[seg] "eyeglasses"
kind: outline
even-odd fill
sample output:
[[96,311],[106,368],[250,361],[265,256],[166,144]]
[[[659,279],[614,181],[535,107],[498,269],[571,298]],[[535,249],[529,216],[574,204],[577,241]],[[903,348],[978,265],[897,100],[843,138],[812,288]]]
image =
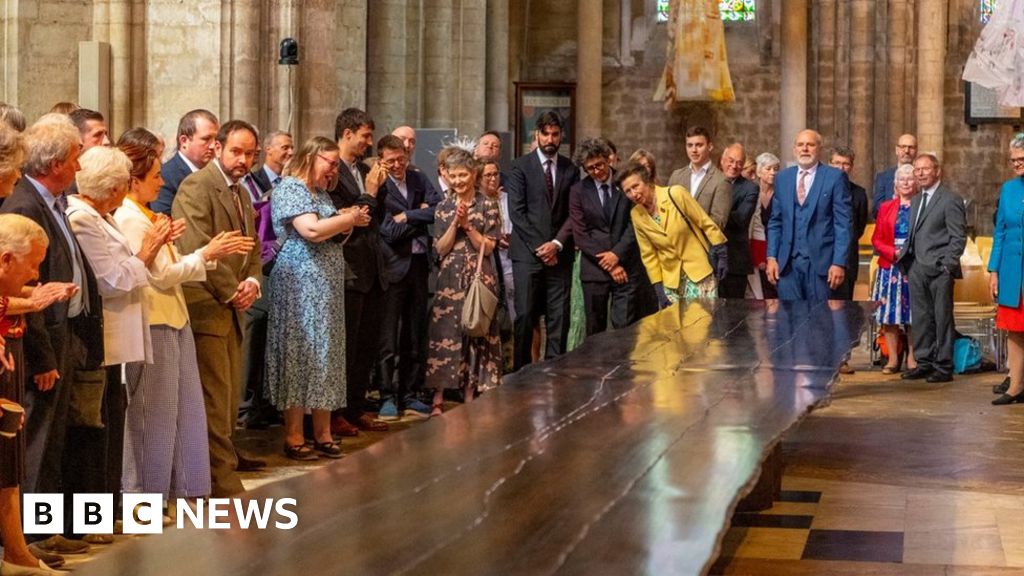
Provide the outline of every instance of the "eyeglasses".
[[328,163],[329,167],[332,169],[337,169],[341,163],[341,159],[333,160],[318,153],[317,156],[321,159]]
[[596,171],[602,170],[607,168],[608,166],[607,162],[601,161],[589,165],[585,165],[584,168],[588,173],[592,173]]
[[1011,165],[1016,166],[1024,166],[1024,157],[1018,157],[1014,158],[1010,158],[1009,162],[1010,162]]

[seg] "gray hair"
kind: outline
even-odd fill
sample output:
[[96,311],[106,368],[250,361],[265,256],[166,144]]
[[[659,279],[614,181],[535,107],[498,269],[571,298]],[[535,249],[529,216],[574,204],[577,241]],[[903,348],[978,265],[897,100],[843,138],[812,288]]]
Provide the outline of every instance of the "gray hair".
[[22,257],[29,253],[35,242],[47,248],[49,241],[47,235],[41,226],[34,221],[22,215],[12,213],[0,214],[0,253],[11,253],[18,257]]
[[1011,139],[1009,144],[1009,148],[1019,150],[1024,150],[1024,132],[1022,132],[1017,134]]
[[914,168],[912,164],[902,164],[896,168],[894,175],[894,182],[898,176],[908,175],[913,177],[914,173]]
[[0,180],[4,179],[10,174],[18,170],[25,157],[25,140],[22,134],[14,128],[0,122]]
[[915,159],[915,164],[918,159],[926,158],[929,159],[936,168],[941,167],[941,166],[937,152],[928,151],[919,153]]
[[580,167],[583,167],[587,160],[599,157],[608,159],[612,153],[612,149],[604,138],[585,138],[579,143],[573,159],[575,164]]
[[24,114],[18,107],[4,103],[0,103],[0,121],[2,121],[18,132],[23,132],[26,127],[26,120]]
[[756,157],[756,170],[760,171],[772,165],[781,165],[780,159],[775,155],[769,152],[764,152]]
[[106,201],[129,184],[132,163],[125,153],[116,148],[100,147],[93,147],[86,151],[79,159],[81,169],[76,176],[79,194],[85,197],[98,201]]
[[76,146],[81,146],[81,136],[77,128],[66,116],[54,113],[50,113],[43,116],[24,133],[27,149],[25,162],[22,168],[24,173],[30,176],[44,176],[48,174],[53,163],[65,161]]
[[837,156],[848,158],[851,162],[855,162],[855,153],[853,149],[847,146],[843,145],[838,145],[830,150],[829,159],[831,160],[832,157]]
[[[464,168],[475,174],[482,168],[482,165],[476,160],[471,152],[460,146],[455,146],[447,155],[445,159],[445,169],[448,171],[453,171],[459,168]],[[450,144],[447,148],[452,148]]]
[[263,147],[267,148],[271,146],[276,138],[282,136],[287,136],[288,138],[292,138],[292,134],[286,131],[277,130],[269,133],[264,137],[263,142]]

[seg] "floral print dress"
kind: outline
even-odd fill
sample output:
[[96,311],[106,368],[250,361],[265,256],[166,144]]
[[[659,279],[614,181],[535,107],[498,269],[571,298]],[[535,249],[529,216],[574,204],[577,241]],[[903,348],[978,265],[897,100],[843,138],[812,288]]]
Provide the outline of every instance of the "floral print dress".
[[[894,264],[887,269],[883,268],[878,269],[872,299],[881,303],[876,312],[876,321],[882,325],[905,325],[911,323],[910,291],[908,279],[901,271],[898,265]],[[910,227],[910,206],[901,205],[898,210],[895,226],[894,241],[895,249],[898,253],[909,237]]]
[[[502,361],[498,322],[492,322],[488,335],[474,339],[465,335],[461,327],[461,314],[467,291],[475,275],[478,252],[463,230],[458,229],[452,249],[441,258],[430,321],[426,382],[427,388],[459,388],[468,385],[482,391],[497,386],[500,382]],[[468,219],[471,225],[482,234],[496,242],[501,230],[498,202],[477,193],[469,207]],[[451,193],[437,205],[435,213],[435,242],[447,231],[455,216],[459,199]],[[497,277],[492,258],[484,257],[481,276],[488,287],[497,292]]]

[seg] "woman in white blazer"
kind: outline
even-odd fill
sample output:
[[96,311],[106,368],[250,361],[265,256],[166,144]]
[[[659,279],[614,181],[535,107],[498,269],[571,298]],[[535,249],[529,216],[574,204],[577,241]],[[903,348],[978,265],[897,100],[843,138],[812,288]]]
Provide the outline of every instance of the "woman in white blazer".
[[[161,493],[166,498],[194,498],[209,495],[211,482],[205,410],[189,316],[181,286],[182,282],[204,282],[208,269],[215,269],[217,259],[232,254],[247,253],[252,249],[253,240],[235,231],[216,235],[206,246],[187,256],[180,255],[172,243],[162,245],[148,269],[148,286],[143,291],[147,321],[147,337],[153,342],[151,363],[130,365],[126,369],[129,402],[127,411],[123,483],[124,492]],[[123,133],[116,145],[131,163],[129,191],[113,217],[133,250],[141,250],[148,236],[168,219],[147,209],[147,204],[155,200],[162,182],[159,159],[164,146],[156,136],[144,128],[134,128]],[[182,223],[170,223],[175,235],[182,229]]]
[[[72,492],[120,493],[125,411],[120,364],[137,364],[150,360],[152,355],[142,290],[148,283],[147,267],[152,263],[160,246],[169,240],[171,229],[167,222],[151,232],[138,250],[133,250],[110,216],[110,212],[120,204],[128,188],[130,163],[123,153],[110,148],[94,147],[80,157],[81,170],[77,174],[78,195],[68,197],[67,219],[81,249],[79,256],[87,260],[95,275],[97,288],[102,298],[104,364],[107,368],[101,411],[102,427],[89,423],[69,427],[65,448],[67,465],[75,469],[71,486],[65,487]],[[112,540],[109,536],[97,536],[92,542],[100,543]]]

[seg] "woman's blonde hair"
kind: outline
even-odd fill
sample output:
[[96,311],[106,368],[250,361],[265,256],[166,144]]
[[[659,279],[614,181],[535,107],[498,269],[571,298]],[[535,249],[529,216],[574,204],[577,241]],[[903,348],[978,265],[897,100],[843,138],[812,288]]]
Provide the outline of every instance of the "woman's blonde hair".
[[21,133],[6,124],[0,123],[0,181],[4,180],[11,174],[19,170],[24,160],[26,152],[25,141]]
[[[339,147],[336,142],[325,137],[315,136],[306,141],[295,153],[283,170],[283,176],[293,176],[311,185],[313,176],[313,170],[318,155],[328,152],[338,151]],[[327,189],[333,189],[337,183],[336,179],[328,184]]]

